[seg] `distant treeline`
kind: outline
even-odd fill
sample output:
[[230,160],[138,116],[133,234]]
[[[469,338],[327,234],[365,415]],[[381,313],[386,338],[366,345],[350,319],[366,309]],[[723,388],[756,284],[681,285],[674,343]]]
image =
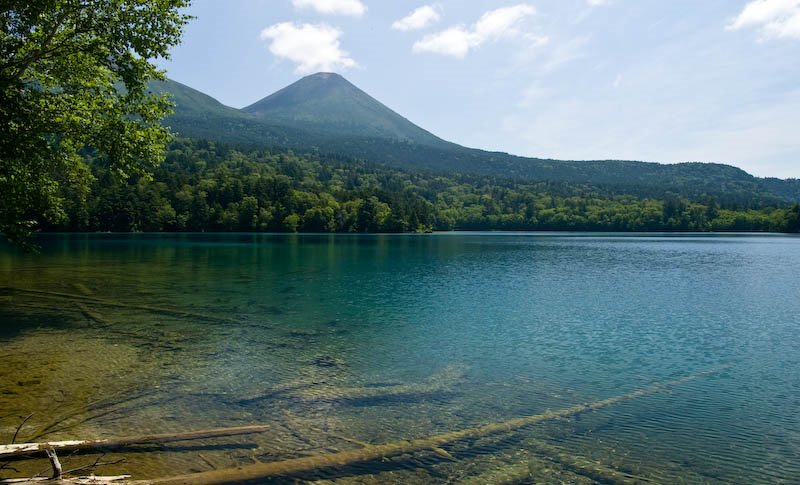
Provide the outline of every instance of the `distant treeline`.
[[800,227],[800,206],[768,206],[750,199],[720,198],[713,195],[664,192],[663,187],[631,186],[621,193],[620,188],[564,182],[521,182],[489,176],[414,172],[351,161],[266,151],[243,152],[228,146],[204,141],[180,140],[170,144],[165,161],[154,173],[151,181],[136,177],[120,184],[100,159],[90,163],[94,179],[90,193],[64,192],[66,215],[60,224],[47,226],[47,230],[96,231],[236,231],[303,232],[398,232],[444,230],[559,230],[582,231],[760,231],[797,232]]

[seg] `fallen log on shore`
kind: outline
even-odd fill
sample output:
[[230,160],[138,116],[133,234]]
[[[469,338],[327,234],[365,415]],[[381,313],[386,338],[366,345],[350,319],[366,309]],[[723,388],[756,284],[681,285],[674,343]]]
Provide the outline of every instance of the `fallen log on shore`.
[[124,485],[129,482],[122,481],[129,479],[131,475],[105,476],[98,476],[90,475],[80,477],[56,479],[41,477],[24,478],[4,479],[0,479],[0,485],[21,485],[32,484],[39,485],[42,483],[49,485],[94,485],[107,484]]
[[585,404],[579,404],[556,411],[547,411],[543,413],[424,438],[405,440],[385,444],[365,446],[359,449],[251,465],[144,481],[132,482],[137,484],[172,485],[189,484],[208,485],[236,483],[311,472],[322,469],[340,467],[407,454],[431,451],[455,442],[502,433],[513,432],[538,423],[571,417],[656,393],[665,389],[710,375],[721,369],[708,371],[665,382],[656,383],[644,388],[625,394]]
[[0,459],[5,458],[25,456],[45,452],[49,449],[57,451],[100,450],[125,447],[133,445],[161,443],[184,441],[249,434],[262,433],[272,429],[269,425],[255,425],[239,427],[221,428],[179,433],[144,435],[108,439],[57,441],[36,443],[27,443],[0,445]]

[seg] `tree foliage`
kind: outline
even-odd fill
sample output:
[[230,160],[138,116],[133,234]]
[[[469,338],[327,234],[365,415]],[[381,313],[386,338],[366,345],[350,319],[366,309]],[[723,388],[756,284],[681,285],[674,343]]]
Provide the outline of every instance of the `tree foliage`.
[[115,179],[105,163],[91,162],[95,180],[90,197],[64,192],[69,217],[60,224],[48,227],[54,230],[103,231],[236,231],[303,232],[404,232],[442,230],[716,231],[798,231],[800,207],[749,207],[741,201],[711,198],[697,200],[678,192],[661,197],[656,189],[641,196],[617,194],[616,188],[564,182],[522,182],[487,176],[410,171],[359,162],[260,150],[244,152],[222,144],[204,141],[181,140],[171,143],[164,163],[155,171],[153,182],[134,177],[123,183]]
[[163,150],[170,132],[159,124],[171,107],[166,96],[148,93],[147,81],[164,78],[151,61],[158,57],[167,57],[170,47],[178,43],[188,17],[180,11],[190,0],[1,0],[0,5],[0,131],[3,135],[0,139],[0,231],[11,240],[22,241],[40,221],[56,222],[65,216],[61,195],[66,191],[80,198],[85,197],[91,182],[91,173],[84,161],[87,151],[101,154],[110,171],[121,180],[132,174],[147,174],[163,157]]

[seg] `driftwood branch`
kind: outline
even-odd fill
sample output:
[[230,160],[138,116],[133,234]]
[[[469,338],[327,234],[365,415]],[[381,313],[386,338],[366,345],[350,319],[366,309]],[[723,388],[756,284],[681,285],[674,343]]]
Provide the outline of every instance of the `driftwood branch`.
[[[125,410],[124,405],[129,404],[135,401],[157,393],[157,391],[149,387],[143,387],[136,390],[127,390],[108,399],[104,400],[100,400],[74,407],[64,415],[60,416],[54,421],[40,427],[29,439],[32,441],[39,441],[43,436],[58,432],[63,432],[84,423],[104,417]],[[74,419],[80,416],[82,419],[78,420]]]
[[542,422],[566,418],[649,395],[715,373],[717,369],[670,381],[653,384],[645,388],[622,395],[586,404],[580,404],[555,411],[547,411],[543,413],[433,436],[378,445],[371,445],[358,449],[328,454],[297,458],[277,462],[261,463],[230,469],[217,470],[139,482],[134,483],[161,485],[193,484],[198,485],[227,484],[258,480],[274,477],[299,474],[326,468],[334,468],[406,454],[427,452],[455,442],[515,431]]
[[45,451],[49,449],[60,451],[93,450],[100,450],[125,447],[133,445],[195,440],[201,439],[248,434],[262,433],[272,429],[266,425],[225,428],[220,428],[180,433],[133,436],[109,439],[87,440],[58,441],[39,443],[28,443],[0,445],[0,457],[4,458],[9,457],[27,456]]
[[102,453],[93,463],[66,471],[63,473],[66,475],[70,475],[88,470],[91,470],[97,467],[103,466],[114,465],[125,462],[126,461],[125,457],[117,460],[104,462],[100,460],[105,457],[106,453]]
[[12,444],[16,443],[16,440],[22,428],[25,424],[34,414],[31,414],[24,418],[24,419],[17,428],[12,438],[11,443]]
[[62,467],[55,450],[52,447],[44,449],[48,458],[53,469],[51,479],[56,480],[60,480],[63,474]]

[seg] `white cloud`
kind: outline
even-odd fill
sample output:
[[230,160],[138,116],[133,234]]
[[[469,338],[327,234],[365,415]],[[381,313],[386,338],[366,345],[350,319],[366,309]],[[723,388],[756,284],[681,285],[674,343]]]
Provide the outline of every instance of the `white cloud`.
[[421,29],[439,21],[441,17],[440,12],[442,8],[437,4],[427,5],[417,8],[408,15],[392,24],[392,28],[398,30],[405,31]]
[[295,8],[311,8],[320,13],[327,14],[349,15],[350,16],[360,17],[366,12],[367,8],[360,0],[291,0]]
[[[514,6],[500,8],[484,13],[479,20],[469,28],[462,26],[456,26],[424,37],[413,45],[413,52],[430,52],[462,58],[472,49],[477,48],[487,42],[494,41],[505,38],[519,37],[522,33],[517,29],[517,24],[525,18],[533,15],[537,12],[534,7],[526,4],[519,4]],[[542,43],[547,39],[528,37],[535,43]]]
[[336,28],[323,24],[295,24],[291,22],[283,22],[265,28],[260,35],[261,39],[270,41],[269,50],[276,57],[286,59],[297,64],[295,71],[299,74],[308,74],[320,71],[336,71],[356,67],[357,63],[344,51],[340,47],[339,37],[343,34]]
[[610,2],[610,0],[587,0],[587,4],[590,6],[594,7],[608,5]]
[[490,11],[484,14],[474,26],[474,33],[480,43],[501,37],[514,35],[518,32],[515,27],[518,22],[524,18],[536,14],[535,8],[529,5],[523,4],[510,7],[505,7]]
[[758,27],[765,38],[782,37],[800,39],[800,0],[753,0],[748,3],[740,13],[725,29],[730,30],[736,30],[748,27]]
[[457,26],[437,33],[429,35],[414,43],[413,48],[413,52],[429,52],[453,56],[460,58],[465,57],[471,47],[475,47],[472,38],[472,34],[463,27]]

